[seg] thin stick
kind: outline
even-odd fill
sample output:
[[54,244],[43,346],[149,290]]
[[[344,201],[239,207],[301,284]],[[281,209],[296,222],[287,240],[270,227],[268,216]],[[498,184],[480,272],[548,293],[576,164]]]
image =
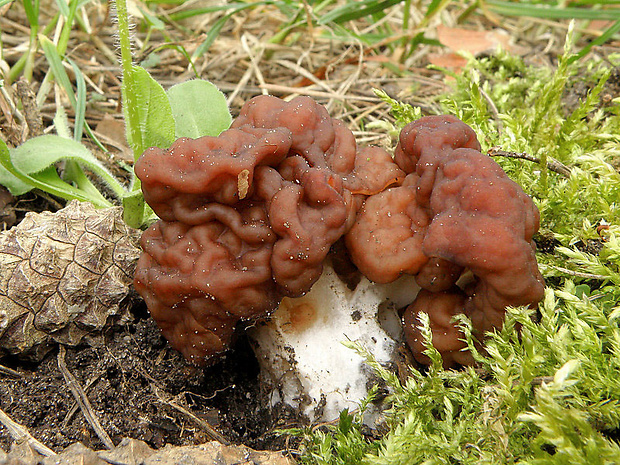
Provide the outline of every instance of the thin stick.
[[57,359],[59,368],[62,373],[65,380],[86,419],[106,448],[111,449],[115,447],[111,439],[101,425],[84,391],[75,377],[68,369],[66,365],[65,358],[66,352],[64,346],[60,345],[59,351]]
[[198,426],[213,440],[215,440],[225,445],[230,445],[230,442],[222,435],[214,429],[210,424],[205,421],[201,419],[185,408],[173,400],[167,400],[161,397],[157,389],[155,392],[159,399],[159,401],[173,408],[188,418]]
[[0,373],[16,378],[23,378],[24,376],[23,374],[17,371],[7,367],[3,365],[0,365]]
[[[75,414],[76,414],[80,407],[78,403],[76,402],[69,411],[65,417],[62,424],[63,427],[67,427],[70,422]],[[84,388],[84,393],[101,377],[102,373],[100,370],[96,375],[89,379]]]
[[8,430],[12,438],[17,442],[27,442],[30,447],[42,455],[48,457],[57,455],[56,453],[33,437],[25,427],[19,424],[7,415],[4,411],[0,409],[0,421]]
[[589,279],[605,280],[610,278],[608,276],[583,272],[576,271],[572,270],[562,267],[552,265],[552,267],[559,271],[567,274],[573,276]]
[[[494,146],[493,148],[489,149],[487,153],[490,157],[500,156],[509,158],[522,159],[536,163],[540,163],[540,159],[527,153],[521,152],[510,152],[502,150]],[[565,177],[570,177],[571,171],[569,167],[554,159],[550,159],[547,163],[548,169]]]
[[481,86],[477,86],[480,93],[486,100],[491,110],[493,117],[497,124],[498,130],[498,136],[503,132],[503,123],[499,114],[497,107],[491,97],[483,90]]
[[225,445],[230,445],[230,442],[222,435],[218,432],[207,422],[201,419],[175,401],[170,399],[168,395],[162,394],[161,390],[157,387],[157,381],[148,374],[140,370],[140,372],[143,376],[151,381],[150,388],[157,397],[158,401],[173,408],[187,417],[203,430],[212,440],[215,440]]

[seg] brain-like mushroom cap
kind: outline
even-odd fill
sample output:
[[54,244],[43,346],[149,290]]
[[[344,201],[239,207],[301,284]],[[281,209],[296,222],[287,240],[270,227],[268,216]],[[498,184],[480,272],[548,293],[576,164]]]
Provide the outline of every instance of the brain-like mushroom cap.
[[218,137],[184,138],[179,139],[169,148],[165,150],[155,147],[147,149],[137,162],[135,168],[136,174],[141,181],[145,200],[159,217],[166,221],[180,221],[190,224],[201,224],[204,220],[202,210],[211,202],[229,205],[235,205],[250,194],[253,188],[252,182],[254,169],[262,165],[278,165],[287,155],[291,145],[291,133],[285,129],[265,129],[247,127],[243,130],[231,129],[224,132]]
[[[422,310],[428,313],[435,338],[434,345],[443,355],[447,365],[467,360],[464,355],[454,355],[465,345],[456,338],[457,328],[443,331],[447,321],[455,314],[464,313],[471,318],[478,335],[501,326],[506,306],[535,305],[542,297],[544,284],[537,267],[532,239],[539,226],[539,213],[532,201],[516,183],[512,181],[492,159],[479,151],[480,146],[473,131],[461,121],[451,116],[435,116],[421,119],[403,128],[394,159],[407,175],[402,185],[367,198],[354,225],[345,238],[353,260],[364,274],[378,282],[390,282],[401,274],[414,274],[419,285],[425,289],[405,313],[405,330],[415,355],[420,361],[428,362],[422,351],[416,315]],[[464,270],[470,271],[474,277],[465,294],[455,286]]]
[[[177,140],[168,150],[152,148],[145,152],[136,165],[136,174],[141,180],[145,198],[162,220],[145,232],[142,241],[144,252],[138,264],[135,285],[171,344],[196,363],[201,363],[214,354],[227,349],[236,321],[264,316],[276,308],[282,296],[302,296],[319,277],[330,247],[350,228],[359,204],[347,184],[364,192],[373,191],[405,176],[384,150],[365,151],[366,162],[356,160],[357,149],[352,133],[340,122],[329,117],[325,109],[309,98],[298,98],[288,103],[273,97],[261,96],[248,101],[231,129],[216,137]],[[377,178],[370,174],[376,169],[367,160],[377,160],[386,172]]]
[[277,305],[280,296],[272,279],[270,261],[272,248],[275,237],[267,223],[264,208],[249,206],[240,211],[227,206],[212,203],[213,220],[197,225],[160,221],[151,226],[142,236],[141,243],[144,252],[139,260],[134,282],[136,289],[144,298],[151,314],[172,346],[183,353],[188,360],[200,363],[228,347],[236,323],[241,319],[249,319],[268,313]]

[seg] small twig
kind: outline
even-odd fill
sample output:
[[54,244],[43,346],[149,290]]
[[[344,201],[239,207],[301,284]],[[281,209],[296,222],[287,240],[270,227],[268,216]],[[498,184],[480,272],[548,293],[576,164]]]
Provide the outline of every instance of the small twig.
[[23,378],[24,376],[23,374],[17,371],[7,367],[3,365],[0,365],[0,373],[16,378]]
[[0,408],[0,421],[8,430],[12,438],[17,442],[27,442],[28,445],[42,455],[48,457],[57,455],[55,452],[43,444],[32,436],[25,427],[17,423],[2,410]]
[[[536,163],[540,163],[540,159],[527,153],[521,152],[510,152],[502,150],[496,147],[494,147],[488,150],[487,154],[492,157],[499,156],[518,159],[522,159]],[[550,159],[547,163],[547,168],[552,171],[566,177],[570,177],[571,171],[569,167],[554,159]]]
[[[62,423],[63,427],[67,427],[70,422],[75,414],[76,414],[80,407],[78,403],[76,402],[69,411],[65,417]],[[101,377],[102,373],[101,370],[90,379],[88,381],[84,387],[84,392],[88,391],[93,384]]]
[[150,381],[149,386],[159,402],[170,406],[187,417],[206,432],[209,437],[225,445],[230,445],[230,442],[222,435],[215,430],[211,425],[180,405],[170,398],[167,394],[163,394],[161,389],[158,386],[158,381],[149,374],[138,368],[140,374]]
[[583,278],[590,279],[605,280],[610,278],[607,276],[589,273],[576,271],[561,267],[553,265],[552,264],[552,268],[569,275]]
[[185,408],[173,400],[165,398],[168,396],[163,396],[158,388],[154,384],[150,384],[152,389],[160,402],[173,408],[188,418],[203,430],[210,438],[219,442],[225,445],[230,445],[230,443],[223,435],[218,432],[207,422],[201,419]]
[[106,448],[111,449],[115,447],[113,442],[101,425],[95,414],[93,409],[84,391],[75,377],[68,369],[66,365],[65,358],[66,350],[65,352],[64,346],[60,345],[59,351],[57,359],[59,368],[62,373],[65,380],[86,419]]
[[277,93],[304,95],[319,98],[324,98],[333,99],[341,101],[362,101],[375,103],[379,101],[379,99],[375,97],[352,95],[346,95],[333,92],[328,93],[328,92],[317,91],[306,88],[298,88],[290,86],[271,84],[266,84],[259,87],[262,89],[266,89],[272,92]]

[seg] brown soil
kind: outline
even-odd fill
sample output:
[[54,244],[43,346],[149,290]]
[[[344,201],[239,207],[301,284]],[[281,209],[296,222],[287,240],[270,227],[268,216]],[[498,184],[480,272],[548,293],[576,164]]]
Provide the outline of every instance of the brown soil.
[[[180,445],[198,444],[215,439],[234,444],[244,444],[252,448],[278,450],[285,446],[281,436],[274,433],[276,427],[291,426],[283,416],[277,419],[275,411],[266,407],[258,380],[258,366],[246,338],[241,336],[224,359],[211,367],[199,368],[188,364],[179,353],[170,349],[152,320],[147,318],[141,304],[138,309],[141,314],[133,324],[109,331],[104,344],[98,347],[83,346],[66,349],[66,366],[84,389],[103,428],[117,445],[124,436],[142,440],[155,449],[167,444]],[[33,436],[52,449],[61,450],[77,441],[97,450],[105,448],[81,412],[59,368],[57,350],[53,350],[38,364],[27,363],[14,358],[3,358],[2,364],[17,371],[19,376],[0,374],[0,405],[14,420],[27,428]],[[0,449],[8,450],[13,441],[6,429],[0,429]],[[214,436],[204,426],[205,422],[224,437]]]

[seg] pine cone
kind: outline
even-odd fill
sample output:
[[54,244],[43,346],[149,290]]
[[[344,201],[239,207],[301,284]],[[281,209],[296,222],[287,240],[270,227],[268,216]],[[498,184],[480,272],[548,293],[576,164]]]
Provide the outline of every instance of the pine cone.
[[0,350],[34,359],[41,359],[54,343],[77,345],[87,336],[101,334],[103,329],[115,322],[126,321],[129,317],[129,296],[135,267],[140,251],[138,243],[140,232],[127,226],[122,219],[122,209],[118,207],[97,210],[89,203],[73,201],[59,212],[28,213],[21,223],[7,231],[0,232]]

